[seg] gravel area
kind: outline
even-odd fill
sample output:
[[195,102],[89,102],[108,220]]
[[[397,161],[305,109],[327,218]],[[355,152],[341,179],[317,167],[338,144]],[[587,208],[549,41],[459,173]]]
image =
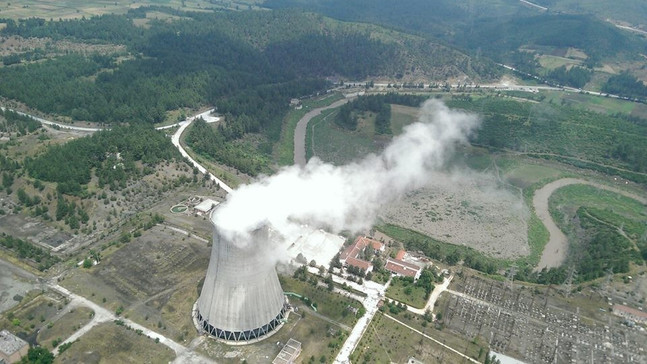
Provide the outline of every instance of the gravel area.
[[417,231],[442,241],[458,245],[468,246],[494,257],[503,258],[513,258],[528,255],[530,251],[527,239],[527,225],[528,211],[521,197],[518,193],[497,186],[495,179],[492,175],[471,173],[458,175],[437,174],[427,186],[410,193],[400,200],[390,204],[383,209],[381,217],[387,222]]

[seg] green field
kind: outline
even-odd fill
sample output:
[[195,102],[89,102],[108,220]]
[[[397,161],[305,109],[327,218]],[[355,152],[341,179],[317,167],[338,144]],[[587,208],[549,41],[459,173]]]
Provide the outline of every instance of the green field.
[[581,64],[581,61],[563,57],[548,55],[543,55],[539,57],[539,62],[544,69],[551,70],[562,66],[577,65]]
[[622,229],[631,237],[635,239],[641,239],[646,230],[647,222],[647,211],[644,204],[625,196],[588,185],[577,184],[563,187],[554,192],[549,201],[551,213],[556,222],[569,231],[568,217],[573,216],[580,207],[585,207],[590,214],[594,214],[597,219]]
[[299,120],[308,112],[316,108],[326,106],[344,97],[339,93],[333,93],[320,98],[310,99],[302,101],[303,108],[299,109],[291,109],[285,117],[283,121],[281,136],[280,140],[274,147],[274,155],[280,166],[281,165],[292,165],[294,162],[294,130]]
[[642,220],[647,222],[647,212],[645,205],[636,200],[617,193],[600,189],[589,185],[577,184],[563,187],[554,192],[550,199],[550,203],[552,207],[560,206],[570,209],[576,209],[581,206],[591,207],[602,210],[608,210],[614,213],[633,220]]
[[[360,308],[361,304],[354,300],[329,291],[325,287],[314,285],[310,282],[306,282],[286,276],[281,276],[281,285],[284,291],[296,293],[308,298],[316,305],[318,313],[325,316],[338,323],[352,327],[357,321],[358,317],[348,311],[348,307]],[[307,274],[310,279],[315,278],[313,275]],[[297,300],[295,297],[290,300]]]
[[392,280],[392,282],[388,288],[386,294],[387,297],[406,304],[406,305],[418,308],[422,308],[426,305],[425,291],[423,287],[416,286],[412,283],[408,284],[399,280]]
[[[416,332],[378,312],[370,324],[366,332],[350,357],[352,362],[363,363],[406,363],[411,356],[425,363],[461,363],[466,362],[464,358]],[[467,345],[467,355],[474,357],[479,355],[479,347],[459,338],[448,335],[438,335],[440,331],[430,328],[420,328],[422,332],[435,339],[457,349],[460,352],[464,352]],[[419,320],[420,316],[405,313],[394,317],[400,321],[406,320],[403,316],[413,317],[409,320]]]

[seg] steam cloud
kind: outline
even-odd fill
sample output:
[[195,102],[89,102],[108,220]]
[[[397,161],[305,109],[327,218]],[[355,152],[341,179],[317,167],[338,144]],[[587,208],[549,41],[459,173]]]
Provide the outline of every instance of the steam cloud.
[[445,162],[459,143],[465,143],[471,132],[477,127],[479,120],[475,115],[449,109],[445,104],[436,100],[429,100],[424,103],[421,109],[419,121],[404,128],[404,133],[396,137],[379,156],[372,154],[361,160],[342,166],[336,166],[325,163],[313,157],[305,167],[295,166],[284,168],[277,174],[263,178],[252,184],[243,186],[232,192],[227,199],[214,213],[212,218],[222,235],[240,244],[245,244],[249,241],[251,232],[266,224],[285,238],[298,236],[303,224],[330,229],[334,232],[345,230],[356,232],[370,228],[380,207],[411,190],[422,187]]

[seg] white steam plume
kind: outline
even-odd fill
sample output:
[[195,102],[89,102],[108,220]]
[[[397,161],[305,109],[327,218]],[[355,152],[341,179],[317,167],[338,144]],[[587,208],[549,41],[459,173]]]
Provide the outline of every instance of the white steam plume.
[[478,118],[474,115],[450,109],[440,101],[428,100],[422,106],[419,121],[404,128],[404,132],[393,140],[380,155],[372,154],[361,160],[342,166],[333,166],[313,157],[305,167],[293,166],[282,169],[278,174],[263,178],[252,184],[243,186],[232,192],[224,203],[214,212],[212,219],[222,235],[243,244],[249,240],[249,233],[266,224],[286,238],[298,235],[302,224],[325,227],[335,232],[346,230],[355,232],[371,228],[380,207],[410,190],[422,187],[432,178],[434,171],[442,167],[458,142],[463,144],[478,124]]

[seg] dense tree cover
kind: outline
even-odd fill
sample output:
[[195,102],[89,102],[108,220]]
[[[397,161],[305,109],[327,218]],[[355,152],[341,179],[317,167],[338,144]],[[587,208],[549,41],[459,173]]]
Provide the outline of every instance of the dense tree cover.
[[351,1],[335,0],[266,0],[263,5],[272,8],[299,8],[324,14],[331,17],[348,21],[358,21],[383,24],[394,28],[441,37],[447,36],[448,28],[456,28],[464,26],[474,19],[479,17],[496,18],[533,13],[529,11],[526,12],[524,8],[513,5],[490,6],[479,1],[472,1],[458,2],[451,0],[407,0],[406,6],[393,6],[393,2],[389,0],[355,0]]
[[30,347],[26,356],[21,359],[20,364],[50,364],[54,362],[54,356],[49,350],[45,348],[40,346]]
[[16,132],[21,135],[33,132],[41,128],[41,123],[31,117],[24,115],[18,113],[14,111],[8,109],[4,110],[0,109],[0,132]]
[[[559,159],[564,162],[573,164],[578,163],[578,159],[606,165],[621,167],[643,173],[647,164],[647,124],[609,115],[576,109],[556,104],[533,104],[491,97],[478,99],[453,99],[448,101],[448,106],[472,111],[481,115],[483,120],[477,134],[473,139],[473,143],[499,148],[504,148],[546,157],[558,156],[571,157]],[[626,145],[627,155],[632,155],[622,160],[623,153],[618,153],[617,147],[621,144]],[[583,164],[583,168],[596,168],[601,166]],[[611,170],[604,173],[618,173]],[[627,174],[627,178],[635,178]]]
[[242,172],[251,175],[256,175],[264,171],[267,166],[267,161],[237,145],[233,143],[228,143],[225,135],[224,128],[220,124],[218,129],[214,129],[203,120],[198,118],[191,126],[186,135],[186,142],[196,152],[202,155],[207,156],[220,163],[233,166]]
[[539,15],[532,9],[518,2],[496,2],[468,1],[458,2],[450,0],[434,0],[432,6],[428,0],[408,0],[406,6],[394,7],[389,0],[267,0],[264,5],[273,8],[299,8],[318,12],[334,18],[350,21],[360,21],[386,25],[441,39],[451,44],[478,54],[484,54],[499,62],[513,63],[517,68],[530,71],[523,63],[534,64],[534,59],[522,57],[524,52],[517,52],[520,46],[525,45],[561,47],[575,47],[584,50],[589,57],[586,64],[592,66],[603,57],[624,53],[632,57],[645,47],[645,40],[617,29],[613,25],[586,15],[561,14],[549,12]]
[[391,134],[390,122],[391,120],[391,104],[396,104],[417,107],[427,98],[423,96],[394,93],[388,93],[384,95],[373,95],[361,96],[351,102],[347,103],[339,108],[339,112],[335,118],[335,122],[342,127],[351,130],[357,129],[358,118],[357,113],[369,111],[376,114],[375,121],[375,132],[378,134]]
[[21,19],[17,21],[10,19],[3,19],[2,22],[6,23],[6,28],[2,31],[6,34],[10,34],[19,35],[26,38],[33,37],[37,37],[41,38],[46,37],[56,40],[66,38],[74,38],[84,40],[102,41],[119,44],[128,44],[143,34],[144,29],[136,27],[129,18],[119,15],[113,15],[111,14],[78,19],[68,19],[56,21],[46,21],[45,19],[35,18]]
[[547,74],[547,78],[558,83],[558,84],[565,85],[577,88],[582,88],[585,84],[589,82],[593,74],[593,71],[585,68],[575,66],[568,69],[564,65],[555,69]]
[[410,251],[422,251],[427,257],[441,261],[451,265],[455,265],[462,261],[465,266],[490,274],[496,273],[499,268],[499,263],[495,260],[487,257],[471,248],[456,247],[450,250],[446,249],[449,244],[444,244],[428,239],[418,239],[412,238],[404,242],[405,248]]
[[612,25],[585,15],[546,14],[538,16],[514,18],[502,23],[483,20],[474,26],[477,30],[457,41],[469,49],[481,49],[493,58],[498,59],[498,54],[516,50],[523,45],[530,45],[560,47],[573,47],[584,50],[588,55],[603,56],[615,55],[620,52],[630,52],[644,46],[644,42],[630,36],[617,29]]
[[164,134],[147,125],[117,126],[111,130],[97,132],[91,136],[78,139],[65,144],[52,146],[44,153],[34,158],[25,158],[24,164],[26,169],[32,177],[51,182],[58,182],[58,192],[69,194],[78,194],[82,192],[82,186],[90,181],[93,169],[98,178],[100,186],[108,185],[113,189],[123,188],[128,180],[153,170],[149,168],[139,169],[134,162],[140,162],[147,166],[151,166],[161,161],[179,157],[178,153]]
[[577,273],[577,282],[589,281],[603,276],[609,272],[618,273],[629,273],[631,263],[642,265],[647,258],[647,243],[642,242],[640,252],[634,248],[632,242],[618,232],[617,228],[600,222],[592,213],[589,208],[581,207],[576,211],[576,217],[573,221],[577,224],[578,236],[582,236],[583,240],[570,249],[567,262],[558,268],[544,269],[540,272],[533,272],[528,268],[518,272],[517,279],[543,284],[561,284],[566,280],[570,267],[574,268]]
[[[125,15],[111,15],[85,19],[48,22],[40,19],[30,19],[17,22],[9,21],[2,34],[60,38],[69,37],[85,41],[125,42],[131,52],[144,56],[118,62],[108,57],[69,56],[36,64],[18,65],[0,70],[0,94],[26,103],[43,111],[71,116],[75,119],[102,122],[159,122],[168,110],[211,103],[238,117],[244,113],[231,108],[231,101],[240,103],[251,96],[256,99],[243,106],[245,115],[263,124],[279,123],[288,98],[310,94],[324,87],[322,82],[302,81],[313,76],[338,75],[351,78],[400,73],[407,66],[403,54],[407,49],[418,51],[418,43],[405,47],[397,42],[385,42],[364,31],[330,26],[323,18],[297,12],[249,12],[238,14],[183,13],[184,18],[173,22],[151,21],[149,29],[134,27],[131,19],[145,15],[145,8]],[[272,126],[272,130],[280,130],[280,126]],[[275,31],[278,26],[285,31]]]
[[58,257],[52,255],[47,251],[29,242],[14,237],[3,233],[0,236],[0,246],[13,252],[18,255],[19,258],[32,260],[38,264],[38,269],[42,271],[49,268],[60,261]]
[[634,77],[627,72],[623,72],[621,73],[610,77],[602,87],[602,92],[612,94],[623,96],[623,97],[636,98],[644,101],[647,100],[647,85]]

